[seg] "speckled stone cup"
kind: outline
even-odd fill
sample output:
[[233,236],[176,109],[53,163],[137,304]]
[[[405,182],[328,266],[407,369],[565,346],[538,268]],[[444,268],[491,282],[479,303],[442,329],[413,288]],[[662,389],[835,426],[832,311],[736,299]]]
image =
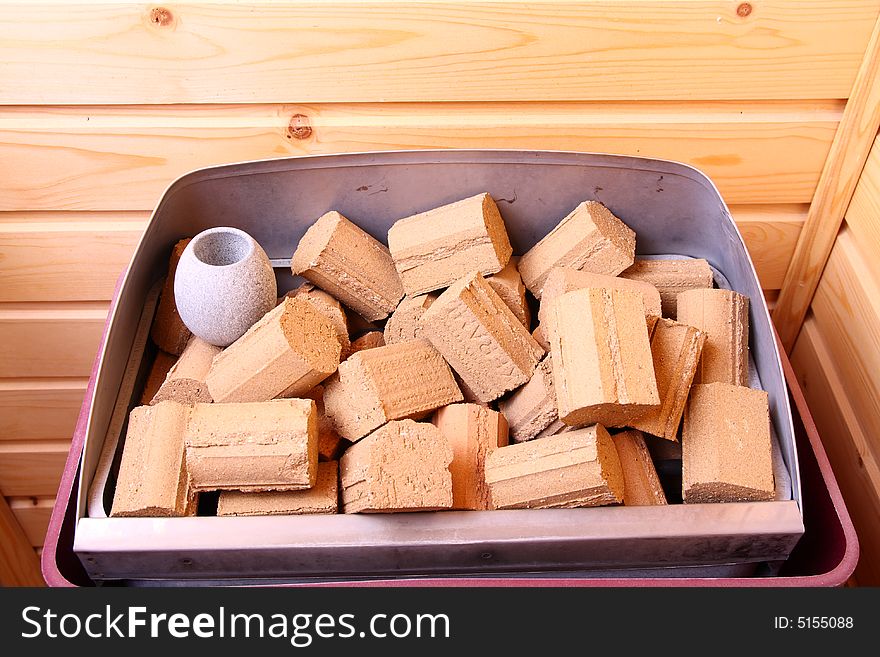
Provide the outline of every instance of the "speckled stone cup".
[[275,306],[277,295],[276,281],[270,261],[262,248],[248,233],[233,227],[218,227],[201,232],[192,239],[181,256],[176,273],[174,285],[175,300],[180,317],[193,334],[214,345],[226,347],[242,335],[257,321]]

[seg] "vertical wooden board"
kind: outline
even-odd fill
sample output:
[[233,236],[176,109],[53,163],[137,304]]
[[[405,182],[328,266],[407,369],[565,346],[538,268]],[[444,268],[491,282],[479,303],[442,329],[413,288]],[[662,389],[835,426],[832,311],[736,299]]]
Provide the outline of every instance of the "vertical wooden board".
[[56,495],[61,475],[67,458],[70,441],[0,441],[0,494],[7,496],[52,496]]
[[41,586],[45,585],[41,572],[39,559],[30,543],[4,498],[0,494],[0,586]]
[[880,136],[878,136],[862,172],[846,214],[846,223],[853,235],[853,241],[858,247],[864,257],[864,261],[875,281],[880,282],[880,260],[876,257],[880,247]]
[[88,381],[86,378],[44,378],[42,379],[0,379],[0,440],[53,440],[68,439],[72,436],[82,403]]
[[805,396],[858,535],[861,555],[855,573],[860,585],[880,587],[880,561],[876,557],[880,552],[880,524],[876,521],[880,515],[880,466],[868,448],[868,438],[864,433],[848,398],[848,387],[837,370],[834,357],[825,346],[821,331],[814,318],[808,315],[792,353],[791,361]]
[[0,304],[0,377],[80,377],[89,375],[95,354],[102,335],[109,304],[105,302],[33,303]]
[[55,497],[14,497],[7,500],[9,506],[32,546],[37,548],[43,545],[55,500]]

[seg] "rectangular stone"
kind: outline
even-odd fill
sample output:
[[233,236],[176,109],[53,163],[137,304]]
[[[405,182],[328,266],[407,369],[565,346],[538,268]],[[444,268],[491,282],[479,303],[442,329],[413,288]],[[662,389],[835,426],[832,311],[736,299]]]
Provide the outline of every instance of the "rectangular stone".
[[529,508],[568,508],[617,504],[623,501],[624,481],[617,451],[607,431],[600,424],[565,433],[497,449],[487,457],[485,471],[494,507],[498,509]]
[[388,345],[415,339],[421,337],[421,328],[420,321],[422,316],[436,299],[438,295],[434,294],[423,294],[414,296],[404,296],[394,313],[388,318],[383,332],[385,344]]
[[765,391],[722,383],[693,385],[684,418],[682,440],[682,461],[683,499],[685,503],[760,501],[774,500],[775,495],[768,397]]
[[162,516],[166,517],[194,515],[193,497],[188,486],[184,437],[190,414],[190,407],[166,400],[153,406],[140,406],[131,411],[112,505],[111,516],[118,517]]
[[476,404],[459,403],[443,407],[436,412],[432,421],[447,439],[452,449],[453,457],[450,466],[453,490],[453,508],[463,510],[487,510],[492,509],[488,486],[485,480],[485,460],[493,450],[508,445],[508,425],[503,415],[495,411]]
[[739,386],[748,386],[749,326],[749,298],[734,291],[718,289],[696,289],[683,292],[678,296],[677,311],[678,322],[692,326],[705,332],[706,338],[699,365],[694,379],[694,383],[727,383]]
[[217,516],[301,515],[308,514],[336,514],[338,510],[338,461],[318,463],[316,482],[312,488],[293,491],[278,491],[254,493],[246,493],[238,491],[222,491],[218,497]]
[[449,469],[453,456],[452,449],[444,435],[433,424],[404,420],[388,423],[348,449],[340,461],[341,499],[344,513],[399,512],[451,509],[453,503],[452,476]]
[[150,402],[151,405],[168,400],[176,401],[183,404],[209,403],[213,401],[207,386],[206,379],[214,358],[223,350],[197,337],[193,336],[174,365],[170,368],[164,381]]
[[713,288],[713,273],[707,261],[699,258],[686,258],[684,259],[636,259],[632,266],[619,274],[621,278],[649,283],[659,291],[662,305],[662,317],[675,318],[677,314],[677,296],[682,292],[693,289]]
[[523,282],[536,298],[541,299],[543,287],[549,274],[554,267],[564,267],[615,276],[633,264],[636,238],[634,232],[602,204],[594,201],[586,201],[580,204],[549,233],[520,258],[519,267]]
[[340,436],[352,441],[357,441],[390,420],[409,418],[419,419],[426,416],[436,409],[463,399],[449,367],[440,354],[427,340],[417,339],[359,352],[341,364],[337,373],[326,382],[324,394],[325,413]]
[[384,319],[393,311],[404,294],[402,285],[387,247],[354,224],[338,212],[332,211],[324,214],[306,231],[291,259],[291,269],[294,275],[300,275],[316,285],[370,321]]
[[480,401],[489,402],[528,381],[544,352],[507,306],[478,272],[472,272],[448,288],[422,316],[423,334],[438,350]]
[[613,435],[613,441],[618,453],[624,479],[624,505],[629,506],[667,505],[667,501],[650,454],[641,432],[634,430],[629,430]]
[[382,331],[370,331],[365,333],[351,342],[351,354],[366,350],[384,346],[386,345]]
[[167,353],[161,350],[157,349],[152,363],[148,372],[142,393],[139,402],[142,405],[148,405],[155,396],[178,357]]
[[388,246],[407,295],[417,295],[447,287],[471,271],[477,270],[486,275],[498,272],[509,262],[512,250],[503,220],[494,201],[489,194],[484,193],[399,220],[388,230]]
[[168,269],[151,329],[151,337],[154,343],[162,350],[177,357],[181,354],[192,334],[183,322],[178,313],[174,296],[174,283],[177,266],[184,250],[191,239],[187,238],[177,242],[172,249]]
[[301,395],[335,372],[339,364],[341,348],[336,329],[331,320],[308,301],[300,298],[286,298],[277,307],[269,312],[237,340],[216,357],[206,378],[208,389],[215,402],[236,402],[265,401],[280,395],[292,397]]
[[338,434],[332,421],[327,417],[323,399],[325,390],[324,386],[319,384],[303,395],[315,401],[318,418],[318,455],[319,461],[336,461],[351,443]]
[[[600,288],[632,290],[641,293],[644,303],[646,316],[659,317],[661,313],[661,303],[660,294],[654,286],[648,283],[568,268],[556,267],[550,273],[544,285],[538,316],[540,323],[546,322],[546,315],[555,298],[562,294],[580,289],[595,287]],[[535,330],[543,331],[542,325]]]
[[642,297],[635,291],[598,288],[587,288],[560,295],[549,310],[546,327],[551,348],[553,378],[560,421],[574,426],[598,423],[608,426],[625,426],[638,417],[659,406],[660,401],[655,378]]
[[486,277],[486,281],[493,289],[528,331],[531,324],[531,313],[526,295],[526,289],[517,267],[519,258],[514,256],[502,270],[492,275]]
[[318,426],[316,405],[312,399],[281,399],[264,402],[209,404],[199,404],[193,407],[192,415],[185,434],[186,462],[192,488],[197,491],[216,490],[238,490],[248,492],[276,490],[297,490],[312,487],[315,483],[317,462]]
[[705,333],[693,327],[666,319],[660,319],[655,325],[651,335],[651,350],[660,403],[659,407],[632,421],[631,426],[647,433],[673,441],[677,441],[678,429],[688,396],[689,391],[700,360],[706,337]]
[[499,408],[509,424],[511,441],[515,443],[524,442],[535,438],[554,423],[559,422],[556,403],[556,397],[553,385],[551,356],[546,356],[539,364],[528,382],[516,390],[507,398],[499,401]]
[[351,354],[351,346],[347,316],[340,302],[333,296],[312,284],[307,282],[288,292],[285,297],[295,298],[299,297],[312,303],[315,309],[327,316],[335,329],[341,345],[341,353],[340,360],[344,360]]

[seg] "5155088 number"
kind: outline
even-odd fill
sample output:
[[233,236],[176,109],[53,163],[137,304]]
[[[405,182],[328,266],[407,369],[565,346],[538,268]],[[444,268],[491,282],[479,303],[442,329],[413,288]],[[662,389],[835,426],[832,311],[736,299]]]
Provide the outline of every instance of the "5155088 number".
[[847,616],[799,616],[795,617],[777,616],[774,619],[774,629],[851,629],[855,626],[853,617]]

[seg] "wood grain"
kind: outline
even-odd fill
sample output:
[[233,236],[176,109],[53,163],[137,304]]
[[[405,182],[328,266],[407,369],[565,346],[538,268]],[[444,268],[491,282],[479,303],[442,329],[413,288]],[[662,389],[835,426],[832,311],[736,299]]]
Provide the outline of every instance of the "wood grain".
[[875,141],[859,180],[846,213],[846,224],[851,230],[854,242],[863,253],[865,264],[876,281],[880,281],[880,262],[876,256],[880,245],[880,136]]
[[45,378],[41,379],[0,379],[0,440],[53,440],[70,439],[73,433],[88,382],[88,378]]
[[812,316],[808,316],[792,353],[792,363],[806,398],[859,538],[861,557],[856,569],[856,576],[861,586],[880,586],[880,563],[875,556],[880,553],[880,524],[876,521],[880,514],[880,467],[869,445],[869,439],[864,432],[856,412],[851,405],[848,394],[851,387],[837,369],[835,362],[840,363],[828,349],[823,338],[824,332]]
[[743,237],[758,274],[761,285],[764,290],[780,289],[808,210],[807,204],[781,204],[779,205],[753,205],[731,206],[731,213]]
[[0,441],[0,493],[6,496],[52,496],[56,494],[69,449],[69,441]]
[[792,348],[818,284],[838,231],[880,127],[880,17],[874,23],[873,32],[821,175],[804,228],[801,233],[773,315],[780,339],[786,351]]
[[520,101],[526,92],[530,100],[845,98],[849,93],[879,7],[875,0],[839,0],[831,10],[825,0],[752,0],[747,16],[736,12],[740,3],[723,0],[673,0],[485,2],[294,1],[233,2],[226,0],[159,7],[133,2],[4,2],[0,29],[0,104],[115,104],[388,101]]
[[109,306],[108,302],[71,302],[67,303],[16,303],[0,304],[0,377],[22,377],[26,378],[53,377],[87,377],[91,371],[94,355],[100,340]]
[[4,498],[0,495],[0,553],[0,586],[44,586],[39,560],[31,544]]
[[4,185],[0,186],[0,210],[69,210],[152,211],[168,184],[180,175],[200,167],[238,161],[310,154],[380,150],[451,148],[512,148],[609,152],[683,161],[703,170],[716,183],[728,203],[808,202],[813,194],[843,108],[838,101],[758,102],[741,103],[719,102],[664,103],[550,103],[273,105],[106,108],[96,107],[0,108],[0,159],[17,163],[5,171]]
[[55,501],[54,497],[14,497],[7,500],[9,506],[25,534],[33,547],[42,547]]

